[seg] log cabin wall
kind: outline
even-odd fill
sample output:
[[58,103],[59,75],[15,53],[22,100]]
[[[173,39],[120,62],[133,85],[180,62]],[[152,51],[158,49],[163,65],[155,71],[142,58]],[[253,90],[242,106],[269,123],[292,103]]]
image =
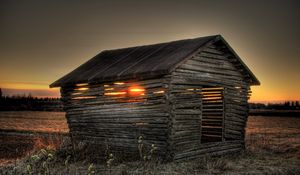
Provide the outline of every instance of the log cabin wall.
[[245,127],[248,115],[248,94],[250,85],[245,81],[246,77],[240,69],[241,65],[236,60],[227,50],[222,50],[222,48],[216,44],[212,44],[186,61],[173,71],[169,88],[170,102],[171,107],[172,125],[173,125],[170,140],[172,141],[173,159],[179,161],[185,159],[193,159],[208,154],[222,154],[228,152],[235,152],[244,148],[244,141]]
[[167,86],[169,81],[165,78],[159,78],[150,80],[115,82],[109,82],[95,85],[81,84],[71,87],[63,87],[61,92],[67,119],[71,135],[75,140],[96,143],[106,147],[107,145],[114,151],[119,151],[131,154],[131,153],[138,154],[138,137],[143,136],[145,147],[154,144],[158,148],[158,152],[163,158],[169,151],[168,140],[169,124],[170,120],[168,108],[166,101],[166,94]]

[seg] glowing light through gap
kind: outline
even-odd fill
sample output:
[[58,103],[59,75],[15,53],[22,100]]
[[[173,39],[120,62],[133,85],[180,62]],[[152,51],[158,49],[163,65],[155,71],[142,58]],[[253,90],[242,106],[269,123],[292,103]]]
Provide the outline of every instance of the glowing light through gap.
[[82,83],[80,84],[76,84],[77,87],[83,86],[87,86],[89,84],[87,83]]
[[116,82],[113,84],[118,85],[122,85],[126,83],[122,82]]
[[139,86],[131,86],[133,87],[129,87],[129,95],[134,96],[141,96],[145,95],[145,89]]
[[88,88],[78,88],[74,90],[84,91],[90,89]]
[[78,93],[72,93],[72,95],[79,95],[83,93],[80,92],[76,92]]
[[128,93],[126,92],[108,92],[104,93],[104,95],[111,96],[120,95],[124,95]]
[[107,96],[116,96],[120,95],[135,96],[144,96],[145,94],[145,89],[142,87],[138,85],[132,85],[127,88],[125,87],[120,88],[116,87],[119,85],[123,85],[126,83],[122,82],[115,82],[111,85],[107,84],[104,85],[104,95]]
[[163,90],[159,90],[161,91],[156,91],[152,93],[154,94],[161,94],[166,92]]
[[136,122],[135,125],[137,126],[141,126],[148,125],[150,123],[142,122]]
[[130,92],[144,92],[146,90],[139,88],[132,88],[131,87]]

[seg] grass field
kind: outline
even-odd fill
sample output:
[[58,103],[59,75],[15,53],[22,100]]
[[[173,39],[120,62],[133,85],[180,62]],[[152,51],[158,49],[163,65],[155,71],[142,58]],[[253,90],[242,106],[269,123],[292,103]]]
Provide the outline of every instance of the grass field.
[[58,147],[63,138],[62,134],[66,134],[68,130],[64,112],[58,112],[24,111],[6,111],[4,112],[0,112],[0,164],[7,164],[14,163],[16,159],[19,159],[27,155],[33,151],[50,145],[53,147]]
[[[116,158],[109,167],[106,162],[94,164],[92,168],[90,167],[91,163],[95,163],[90,155],[88,157],[83,154],[80,160],[74,162],[72,158],[68,165],[64,165],[68,155],[72,155],[71,147],[69,139],[64,135],[56,132],[69,132],[64,117],[64,113],[58,112],[0,112],[0,144],[0,160],[2,163],[0,170],[0,174],[9,174],[13,173],[22,174],[28,174],[27,167],[31,162],[31,155],[38,155],[43,158],[33,164],[33,168],[41,172],[45,171],[42,165],[46,158],[39,150],[50,145],[49,150],[53,154],[55,159],[49,163],[48,168],[52,170],[48,174],[89,174],[89,168],[97,174],[191,174],[300,174],[300,118],[286,117],[260,117],[262,116],[249,117],[246,131],[246,151],[238,154],[214,158],[208,157],[195,161],[190,161],[179,163],[169,163],[165,164],[154,160],[149,162],[139,161],[132,162],[120,161],[120,158]],[[50,131],[55,133],[46,135]]]
[[300,152],[300,118],[294,117],[280,117],[276,116],[276,117],[255,116],[250,116],[248,119],[246,131],[246,144],[248,147],[248,149],[257,149],[257,147],[262,147],[262,148],[275,150],[276,149],[283,152],[294,151]]
[[0,112],[0,129],[3,130],[13,130],[22,131],[43,132],[64,132],[64,133],[68,132],[68,129],[65,117],[65,113],[64,112],[60,112],[28,111],[8,111],[4,112]]

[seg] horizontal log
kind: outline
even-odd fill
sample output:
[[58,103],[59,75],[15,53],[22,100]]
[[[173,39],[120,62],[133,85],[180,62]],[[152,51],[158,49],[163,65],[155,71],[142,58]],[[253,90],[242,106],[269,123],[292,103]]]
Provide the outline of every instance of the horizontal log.
[[216,146],[212,146],[208,148],[201,148],[201,147],[197,149],[187,151],[180,154],[175,155],[174,159],[176,160],[189,158],[195,158],[200,157],[198,156],[205,154],[203,155],[208,155],[212,153],[215,153],[219,151],[224,151],[234,149],[240,149],[242,148],[242,144],[236,143],[238,144],[233,144],[232,142],[231,144],[224,142],[220,142],[222,143]]
[[[177,69],[172,75],[180,77],[187,77],[196,78],[202,81],[203,82],[208,82],[217,83],[221,82],[226,85],[233,85],[237,86],[241,85],[241,81],[243,81],[243,79],[244,78],[233,75],[221,73],[215,73],[217,72],[211,73],[213,72],[208,72],[201,70],[197,70],[183,69],[179,68],[181,69]],[[223,80],[226,80],[230,82],[231,83],[225,83],[227,82]],[[204,85],[202,84],[198,82],[199,85]]]

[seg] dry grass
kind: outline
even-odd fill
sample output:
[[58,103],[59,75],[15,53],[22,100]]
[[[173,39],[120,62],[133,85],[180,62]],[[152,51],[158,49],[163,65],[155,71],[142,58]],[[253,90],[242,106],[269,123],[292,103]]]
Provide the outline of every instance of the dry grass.
[[[151,175],[155,175],[159,174],[164,175],[207,174],[296,174],[300,174],[300,157],[298,149],[287,149],[283,146],[281,147],[270,145],[272,138],[267,135],[261,135],[258,137],[247,137],[247,151],[232,155],[227,155],[220,157],[203,157],[202,159],[177,163],[173,162],[169,163],[162,163],[156,160],[149,161],[145,171],[144,161],[136,161],[130,162],[118,161],[112,163],[111,172],[109,170],[105,162],[98,161],[95,165],[93,171],[97,174],[130,175],[141,175],[146,174]],[[55,161],[50,162],[49,166],[51,170],[50,174],[81,174],[83,175],[88,173],[88,168],[91,163],[95,163],[96,159],[85,159],[85,154],[75,162],[72,153],[72,147],[70,144],[70,140],[66,139],[62,145],[54,153]],[[26,174],[26,168],[30,161],[32,155],[40,155],[41,151],[36,151],[26,158],[18,161],[16,166],[8,166],[0,168],[0,174],[11,174],[14,172],[17,174]],[[44,160],[42,159],[36,162],[33,166],[38,168],[35,172],[44,172],[43,167],[41,166]],[[70,154],[71,156],[69,165],[65,165],[65,161]],[[255,138],[260,138],[257,140],[253,139]]]
[[44,148],[48,147],[54,150],[57,150],[61,148],[61,144],[66,137],[66,136],[58,133],[49,135],[22,134],[20,135],[3,135],[3,133],[0,133],[0,166],[2,166],[10,164],[15,164],[18,160],[30,155]]

